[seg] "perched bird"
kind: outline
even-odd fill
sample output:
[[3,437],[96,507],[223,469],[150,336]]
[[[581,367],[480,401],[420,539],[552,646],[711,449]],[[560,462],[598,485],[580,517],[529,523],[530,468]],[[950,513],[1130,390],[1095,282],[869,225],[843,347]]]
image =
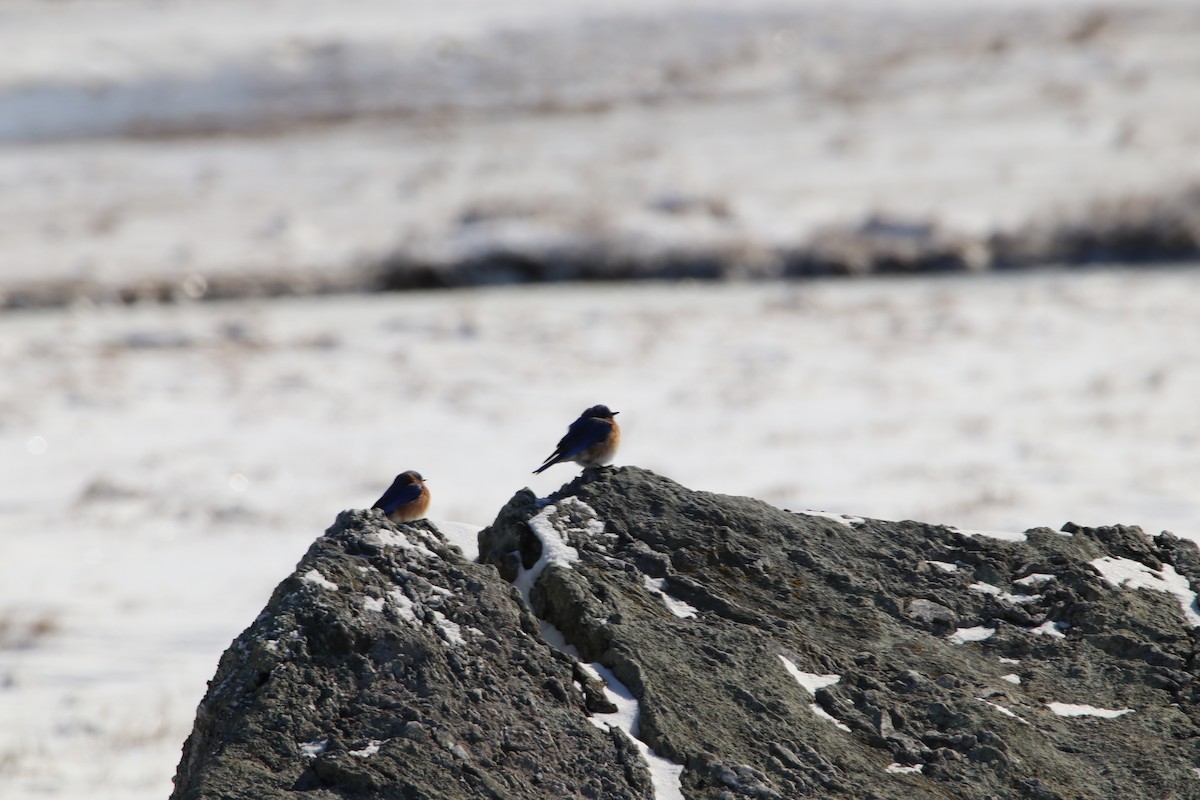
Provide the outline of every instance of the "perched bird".
[[613,460],[620,441],[620,429],[614,418],[618,412],[612,411],[605,405],[596,405],[587,409],[570,425],[567,433],[559,442],[556,449],[533,474],[538,474],[555,464],[566,462],[576,462],[586,467],[605,465]]
[[430,504],[430,492],[419,472],[409,470],[396,476],[392,484],[371,508],[381,509],[390,521],[400,523],[409,522],[423,518]]

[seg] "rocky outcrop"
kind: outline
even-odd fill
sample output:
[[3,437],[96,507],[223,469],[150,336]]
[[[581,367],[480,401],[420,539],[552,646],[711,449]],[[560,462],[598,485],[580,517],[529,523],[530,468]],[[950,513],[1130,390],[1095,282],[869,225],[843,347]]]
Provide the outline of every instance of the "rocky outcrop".
[[1200,551],[1168,533],[1150,539],[1135,527],[1040,529],[1000,538],[914,522],[889,522],[782,510],[752,499],[694,492],[649,472],[628,468],[591,470],[547,499],[520,491],[479,536],[482,564],[467,563],[426,524],[396,527],[371,513],[345,512],[279,588],[267,609],[227,652],[202,704],[177,777],[175,797],[651,797],[656,790],[630,738],[603,723],[610,708],[585,663],[598,665],[637,698],[640,741],[683,768],[674,786],[656,788],[692,798],[1030,798],[1200,797],[1200,713],[1196,678],[1199,616],[1189,582],[1200,586]]
[[264,611],[224,654],[187,742],[175,781],[174,798],[492,798],[652,798],[647,771],[627,737],[589,724],[585,699],[574,681],[573,661],[541,641],[536,623],[516,593],[491,567],[472,564],[423,521],[396,527],[377,512],[344,512],[275,592]]

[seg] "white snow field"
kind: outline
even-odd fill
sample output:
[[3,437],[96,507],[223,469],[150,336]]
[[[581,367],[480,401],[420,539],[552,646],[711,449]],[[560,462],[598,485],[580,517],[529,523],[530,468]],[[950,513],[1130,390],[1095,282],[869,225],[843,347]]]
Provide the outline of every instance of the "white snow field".
[[[418,469],[430,479],[433,518],[462,543],[524,485],[544,496],[578,473],[572,465],[530,475],[583,407],[603,402],[620,411],[625,440],[616,464],[650,468],[693,488],[745,495],[852,523],[859,516],[926,519],[972,531],[1018,532],[1033,525],[1130,523],[1200,539],[1200,271],[1177,268],[801,283],[497,288],[384,296],[119,307],[82,302],[56,311],[0,313],[0,798],[163,799],[216,660],[340,509],[369,506],[400,470]],[[142,279],[177,280],[183,297],[201,297],[213,275],[349,271],[395,248],[447,260],[498,244],[591,237],[655,248],[693,242],[767,247],[801,241],[826,223],[856,223],[873,212],[978,233],[1077,213],[1096,201],[1168,194],[1199,182],[1200,7],[1190,0],[1091,2],[900,0],[745,2],[526,0],[264,0],[249,7],[238,0],[5,0],[0,22],[0,293],[37,280],[126,286]],[[1125,573],[1116,582],[1186,592],[1177,575]]]
[[441,261],[504,244],[604,238],[638,248],[717,245],[745,250],[804,242],[822,225],[856,223],[870,215],[928,222],[976,234],[1076,213],[1093,203],[1172,193],[1200,183],[1200,120],[1194,97],[1200,78],[1200,6],[1190,0],[1128,0],[1113,2],[1014,0],[883,0],[778,2],[518,0],[260,0],[251,12],[239,0],[110,0],[70,1],[5,0],[0,15],[0,288],[32,279],[131,284],[141,278],[174,279],[189,294],[217,275],[348,270],[394,248]]
[[1040,525],[1129,523],[1200,539],[1200,419],[1194,409],[1200,390],[1200,270],[1166,269],[751,285],[664,285],[498,289],[383,296],[11,314],[0,317],[0,365],[6,377],[0,397],[0,528],[0,782],[4,797],[164,797],[195,708],[224,648],[258,613],[271,591],[340,509],[370,505],[397,472],[414,467],[430,479],[433,518],[487,524],[512,493],[527,484],[543,496],[579,473],[573,464],[530,475],[582,408],[601,401],[620,411],[625,438],[616,464],[648,467],[694,488],[755,496],[788,508],[931,521],[1002,532]]

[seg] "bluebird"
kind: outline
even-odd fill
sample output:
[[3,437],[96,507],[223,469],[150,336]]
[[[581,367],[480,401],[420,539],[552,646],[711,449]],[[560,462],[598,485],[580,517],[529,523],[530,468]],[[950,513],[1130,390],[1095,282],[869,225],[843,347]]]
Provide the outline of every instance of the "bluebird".
[[410,522],[424,517],[430,503],[430,493],[420,472],[410,470],[397,475],[391,485],[371,508],[381,509],[389,520],[399,523]]
[[620,429],[614,418],[619,412],[611,411],[606,405],[596,405],[587,409],[570,425],[567,433],[559,442],[556,449],[533,474],[538,474],[557,463],[576,462],[586,467],[604,465],[612,461],[620,442]]

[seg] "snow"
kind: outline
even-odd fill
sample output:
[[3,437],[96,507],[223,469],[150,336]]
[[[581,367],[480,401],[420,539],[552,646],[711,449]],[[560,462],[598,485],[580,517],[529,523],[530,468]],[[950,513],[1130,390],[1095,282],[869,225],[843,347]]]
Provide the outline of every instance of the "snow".
[[1020,676],[1014,673],[1010,673],[1002,676],[1001,675],[1001,679],[1014,684],[1018,685],[1022,682]]
[[1055,580],[1057,578],[1053,574],[1037,573],[1033,573],[1013,581],[1013,583],[1024,587],[1033,588],[1037,588]]
[[[122,785],[122,796],[165,796],[196,708],[220,655],[341,508],[368,506],[396,471],[413,467],[436,477],[434,511],[440,518],[488,522],[521,485],[546,495],[575,472],[529,476],[567,424],[594,400],[621,408],[625,435],[619,461],[652,469],[693,488],[759,497],[785,508],[807,499],[872,517],[958,522],[970,530],[1070,520],[1095,525],[1125,520],[1195,538],[1200,522],[1193,469],[1200,373],[1184,345],[1200,337],[1190,299],[1200,295],[1200,275],[1192,271],[1115,271],[951,279],[921,278],[784,285],[498,289],[402,296],[213,304],[0,315],[1,406],[11,410],[0,436],[0,486],[22,487],[0,497],[0,522],[6,530],[53,532],[62,547],[44,548],[36,536],[6,537],[0,548],[0,614],[49,615],[57,625],[41,646],[2,653],[0,752],[16,752],[0,793],[21,800],[38,773],[60,787]],[[122,346],[130,332],[174,330],[193,344],[168,351]],[[68,744],[107,770],[72,768],[43,755]],[[692,436],[699,421],[714,431],[733,413],[746,420],[736,432]],[[1128,377],[1134,365],[1171,376],[1155,385]],[[392,440],[406,420],[415,420],[399,459]],[[1105,392],[1062,392],[1064,384],[1107,383]],[[135,760],[120,743],[132,737],[151,742]],[[982,414],[988,432],[964,439],[961,431]],[[980,484],[1005,487],[1003,497],[980,498]],[[41,455],[25,448],[35,434],[48,443]],[[241,493],[228,484],[234,473],[250,479]],[[979,395],[997,398],[995,413],[980,408]],[[896,335],[880,318],[920,335]],[[720,452],[724,469],[712,470],[712,452]],[[940,313],[946,323],[920,329]]]
[[368,744],[361,749],[348,751],[350,755],[362,758],[368,758],[378,752],[383,742],[376,740],[369,740]]
[[427,558],[435,559],[439,557],[421,542],[413,542],[405,531],[389,530],[385,528],[381,528],[365,537],[369,543],[385,547],[394,547],[416,552]]
[[606,536],[604,523],[598,517],[596,512],[587,503],[576,497],[568,497],[561,500],[558,504],[561,509],[568,510],[573,510],[580,516],[584,518],[582,529],[571,525],[567,530],[583,533],[593,539]]
[[[567,567],[579,560],[579,552],[567,543],[565,536],[569,534],[583,535],[591,537],[603,536],[604,526],[591,507],[576,498],[568,498],[558,505],[546,504],[539,513],[529,520],[528,525],[541,542],[542,552],[538,561],[528,569],[521,567],[515,584],[529,603],[531,590],[546,567],[553,564]],[[578,650],[566,642],[564,635],[553,625],[545,620],[538,620],[543,638],[552,646],[578,658]],[[582,526],[570,517],[584,517]]]
[[832,715],[819,705],[815,703],[811,703],[809,707],[812,712],[818,717],[823,719],[829,722],[839,729],[849,733],[852,732],[851,728],[843,722]]
[[444,614],[434,609],[431,614],[434,620],[434,624],[436,629],[444,640],[450,644],[455,646],[465,644],[465,640],[462,634],[462,627],[450,620]]
[[1128,708],[1116,710],[1099,708],[1088,705],[1053,702],[1047,704],[1053,713],[1059,716],[1069,717],[1090,716],[1105,718],[1115,718],[1134,711]]
[[605,695],[617,707],[617,711],[610,714],[595,714],[588,718],[598,728],[605,730],[614,726],[626,734],[641,754],[649,769],[655,800],[684,800],[680,780],[683,767],[655,754],[640,738],[638,702],[631,692],[609,669],[598,663],[593,663],[584,667],[605,684]]
[[409,624],[415,627],[421,625],[420,621],[415,612],[415,604],[399,587],[388,591],[388,598],[391,602],[394,609],[401,618]]
[[335,591],[339,590],[338,585],[328,580],[316,569],[310,569],[301,576],[301,580],[306,583],[316,585],[328,590]]
[[385,602],[383,598],[374,598],[368,597],[363,600],[364,610],[376,612],[382,612],[385,606]]
[[300,749],[305,756],[309,758],[314,758],[326,751],[329,745],[329,740],[326,739],[322,740],[317,740],[301,744]]
[[922,772],[924,765],[914,765],[908,766],[893,762],[886,767],[886,772],[892,774],[909,774]]
[[[435,608],[430,607],[430,601],[441,595],[438,587],[432,587],[427,595],[415,600],[411,598],[400,587],[388,591],[388,598],[398,616],[408,624],[414,627],[420,627],[424,624],[429,624],[446,643],[452,646],[461,645],[465,643],[461,627]],[[380,610],[384,606],[383,601],[372,601],[369,597],[363,604],[372,610]]]
[[1004,591],[999,587],[983,582],[977,582],[968,586],[969,590],[984,594],[992,595],[1003,601],[1015,604],[1019,604],[1035,602],[1042,599],[1042,595],[1017,595]]
[[1186,619],[1193,627],[1200,626],[1200,609],[1197,605],[1197,596],[1186,577],[1177,573],[1172,565],[1164,564],[1161,570],[1155,570],[1140,562],[1125,558],[1105,556],[1090,562],[1110,587],[1131,589],[1144,588],[1174,595],[1178,600]]
[[834,674],[821,675],[802,671],[789,659],[781,655],[780,658],[788,672],[803,687],[812,695],[819,689],[836,684],[840,679],[840,675]]
[[[21,187],[0,215],[0,275],[36,268],[41,277],[101,279],[170,273],[185,294],[200,294],[211,277],[273,269],[340,271],[401,242],[420,255],[465,254],[486,244],[614,232],[638,242],[789,242],[826,225],[882,212],[978,232],[1080,207],[1096,196],[1156,191],[1200,177],[1192,154],[1198,121],[1178,99],[1196,84],[1195,19],[1167,0],[1119,3],[1099,41],[1073,46],[1064,35],[1092,5],[989,0],[967,12],[939,0],[899,4],[870,0],[833,9],[820,2],[719,4],[684,0],[606,3],[598,37],[594,3],[503,0],[487,4],[357,1],[350,9],[326,0],[266,4],[250,16],[225,0],[166,4],[145,0],[115,0],[100,5],[21,2],[5,14],[6,50],[0,74],[0,185]],[[665,213],[681,199],[718,213]],[[1046,75],[1071,98],[1066,102],[1046,91]],[[359,113],[353,124],[326,124]]]
[[1009,709],[996,703],[987,700],[982,698],[977,698],[982,702],[1003,714],[1017,720],[1023,724],[1028,725],[1028,721],[1013,712]]
[[[802,671],[789,659],[780,654],[780,658],[788,672],[793,676],[800,685],[808,691],[810,695],[815,694],[818,689],[835,684],[840,680],[840,676],[835,674],[821,675]],[[830,722],[840,729],[846,732],[851,732],[850,727],[830,714],[826,710],[816,703],[811,703],[810,708],[815,715]]]
[[1041,624],[1032,628],[1026,629],[1029,633],[1048,636],[1055,638],[1065,638],[1064,630],[1068,627],[1066,623],[1047,620]]
[[543,619],[539,619],[539,626],[542,637],[548,644],[557,649],[578,659],[580,658],[580,653],[576,647],[567,643],[564,635],[557,627]]
[[484,527],[470,523],[439,520],[431,520],[429,522],[452,544],[459,548],[467,559],[473,561],[478,561],[478,534]]
[[659,596],[667,607],[678,618],[692,618],[697,616],[700,611],[686,602],[667,594],[667,583],[665,579],[655,579],[648,576],[643,576],[643,583],[645,587]]
[[565,542],[564,534],[573,527],[564,521],[556,505],[547,505],[539,513],[529,520],[528,525],[540,542],[542,550],[539,560],[529,569],[522,568],[515,583],[528,600],[530,591],[535,584],[542,571],[549,565],[569,566],[580,558],[577,550]]
[[958,564],[933,560],[928,560],[927,563],[939,570],[946,573],[956,572],[958,569]]
[[[432,626],[441,639],[451,646],[465,645],[462,627],[448,618],[436,608],[444,598],[455,595],[450,589],[432,584],[409,584],[403,588],[397,587],[388,592],[387,599],[398,616],[408,624],[417,627],[427,624]],[[404,527],[399,530],[380,529],[363,537],[382,546],[395,547],[410,551],[426,559],[439,560],[439,556],[422,542],[412,540],[429,535],[417,528]],[[447,530],[453,538],[446,538],[461,549],[463,545],[471,546],[471,552],[476,552],[475,535],[481,527],[462,523],[432,523],[444,536]],[[364,597],[363,602],[364,610],[382,612],[388,604],[383,598]],[[408,592],[414,593],[416,597],[410,597]]]
[[984,626],[976,626],[968,628],[959,628],[947,636],[947,640],[952,644],[961,644],[986,640],[995,634],[995,629]]
[[794,511],[798,514],[832,520],[848,527],[852,527],[856,524],[865,522],[864,518],[843,514],[824,511],[808,510]]
[[971,530],[958,528],[951,526],[951,529],[964,535],[979,536],[998,539],[1003,541],[1020,542],[1026,541],[1027,537],[1025,533],[1021,532],[1012,532],[985,530]]

